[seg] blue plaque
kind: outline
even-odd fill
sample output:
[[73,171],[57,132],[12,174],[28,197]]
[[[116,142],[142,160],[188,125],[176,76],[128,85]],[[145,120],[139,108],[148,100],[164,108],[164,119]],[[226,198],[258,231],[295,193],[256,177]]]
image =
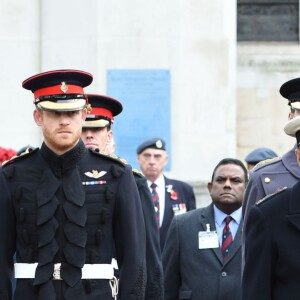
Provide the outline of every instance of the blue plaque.
[[170,70],[107,70],[107,95],[115,98],[121,101],[123,105],[123,112],[118,116],[116,116],[116,121],[113,128],[116,145],[116,154],[125,159],[135,168],[140,169],[137,160],[136,150],[138,145],[148,138],[161,137],[166,141],[166,145],[169,161],[164,170],[170,170],[171,154],[170,131]]

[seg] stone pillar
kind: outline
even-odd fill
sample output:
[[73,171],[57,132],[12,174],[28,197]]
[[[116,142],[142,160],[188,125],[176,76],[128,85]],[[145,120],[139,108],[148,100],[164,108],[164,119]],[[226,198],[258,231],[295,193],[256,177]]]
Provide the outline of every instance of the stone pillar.
[[35,146],[40,144],[41,138],[39,128],[35,125],[32,114],[34,108],[33,101],[33,94],[29,91],[24,90],[21,85],[23,80],[39,71],[40,59],[40,26],[39,1],[1,0],[0,18],[1,22],[0,31],[0,46],[1,68],[0,72],[1,92],[1,97],[0,101],[1,105],[0,136],[0,146],[17,150],[24,146],[30,144]]

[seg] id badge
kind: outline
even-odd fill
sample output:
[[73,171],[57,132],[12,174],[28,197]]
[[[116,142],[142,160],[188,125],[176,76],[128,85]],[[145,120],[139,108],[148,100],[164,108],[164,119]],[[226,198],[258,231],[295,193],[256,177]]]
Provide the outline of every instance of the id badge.
[[219,241],[218,236],[216,231],[210,231],[210,227],[208,223],[207,225],[206,223],[207,229],[206,231],[199,231],[198,236],[198,245],[199,249],[204,249],[219,248]]

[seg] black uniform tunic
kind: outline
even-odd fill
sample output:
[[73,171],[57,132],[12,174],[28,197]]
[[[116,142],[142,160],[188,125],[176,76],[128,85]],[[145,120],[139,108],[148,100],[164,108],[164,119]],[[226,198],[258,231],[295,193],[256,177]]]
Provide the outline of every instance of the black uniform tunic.
[[[0,300],[12,299],[10,282],[13,268],[13,255],[16,251],[16,262],[21,263],[38,263],[35,279],[18,279],[14,297],[15,300],[89,300],[112,299],[112,293],[108,279],[81,280],[81,269],[84,264],[110,264],[115,252],[120,271],[119,299],[143,299],[146,279],[145,258],[145,230],[141,205],[131,168],[117,160],[88,150],[80,140],[76,147],[61,156],[57,156],[43,144],[40,150],[36,149],[30,154],[5,165],[0,172]],[[61,270],[62,280],[53,280],[53,263],[62,263]],[[100,177],[91,175],[102,172]]]
[[146,253],[147,275],[147,281],[145,293],[145,300],[163,300],[164,296],[163,285],[163,270],[162,265],[160,245],[159,238],[159,230],[157,226],[154,207],[152,198],[147,182],[146,178],[141,174],[134,171],[134,176],[137,185],[142,206],[143,213],[144,217],[146,234]]

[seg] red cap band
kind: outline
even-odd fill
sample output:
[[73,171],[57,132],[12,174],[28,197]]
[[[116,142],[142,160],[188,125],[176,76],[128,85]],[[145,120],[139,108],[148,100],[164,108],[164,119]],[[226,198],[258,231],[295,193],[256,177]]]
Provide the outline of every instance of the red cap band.
[[34,93],[34,97],[35,99],[41,97],[41,96],[45,96],[61,94],[84,94],[83,88],[80,86],[68,84],[61,84],[55,86],[47,87],[40,89],[36,90]]
[[107,109],[103,108],[96,107],[92,107],[92,110],[90,114],[99,116],[103,116],[107,117],[111,119],[113,119],[113,116],[111,111]]

